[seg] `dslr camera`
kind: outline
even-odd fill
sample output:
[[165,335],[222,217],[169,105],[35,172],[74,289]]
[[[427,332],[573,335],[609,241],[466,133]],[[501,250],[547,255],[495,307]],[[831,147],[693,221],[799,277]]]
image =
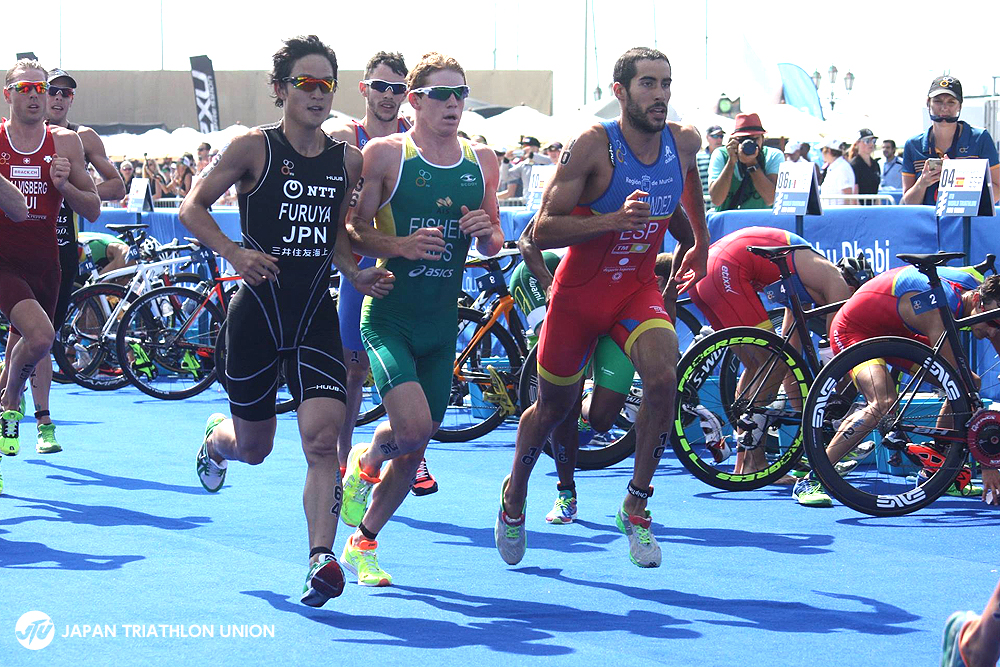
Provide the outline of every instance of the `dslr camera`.
[[740,144],[740,151],[744,154],[748,156],[755,155],[758,150],[758,146],[756,140],[751,138],[748,138],[743,140]]

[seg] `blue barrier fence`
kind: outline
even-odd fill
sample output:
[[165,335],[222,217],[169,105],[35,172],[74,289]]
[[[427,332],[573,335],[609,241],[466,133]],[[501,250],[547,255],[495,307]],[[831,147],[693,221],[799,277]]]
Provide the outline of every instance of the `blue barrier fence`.
[[[822,216],[806,216],[803,220],[802,235],[833,262],[846,255],[864,251],[878,273],[904,264],[895,257],[900,253],[927,253],[942,250],[969,252],[969,264],[981,261],[988,252],[1000,253],[1000,226],[995,218],[972,218],[967,225],[962,218],[936,218],[934,208],[929,206],[847,206],[827,209]],[[756,225],[776,227],[795,231],[796,219],[790,216],[775,216],[768,210],[758,211],[733,211],[708,214],[708,228],[713,241],[735,230]],[[179,222],[176,209],[140,214],[142,222],[150,224],[150,233],[162,242],[191,235]],[[986,368],[996,356],[988,342],[975,342],[976,367],[983,377],[983,394],[1000,401],[1000,381],[997,368]],[[533,214],[517,207],[500,208],[502,226],[506,238],[512,240],[518,238]],[[88,223],[87,230],[106,231],[105,225],[136,222],[136,214],[117,209],[106,209],[96,223]],[[240,238],[239,215],[234,208],[213,211],[213,216],[223,232],[233,239]],[[463,286],[471,295],[479,291],[474,278],[482,271],[466,271]]]

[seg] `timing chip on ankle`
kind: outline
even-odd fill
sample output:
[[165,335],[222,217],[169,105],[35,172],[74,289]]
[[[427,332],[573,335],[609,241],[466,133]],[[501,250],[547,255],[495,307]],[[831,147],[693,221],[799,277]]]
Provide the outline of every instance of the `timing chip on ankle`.
[[653,486],[651,486],[647,489],[642,489],[633,485],[632,481],[629,481],[627,488],[629,494],[644,500],[652,497],[654,490]]

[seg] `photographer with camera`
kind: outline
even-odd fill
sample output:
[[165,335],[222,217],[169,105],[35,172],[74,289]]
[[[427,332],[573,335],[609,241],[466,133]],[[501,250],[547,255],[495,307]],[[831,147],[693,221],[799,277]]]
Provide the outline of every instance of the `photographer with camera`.
[[[718,211],[741,209],[757,209],[770,208],[773,204],[778,171],[784,157],[780,150],[763,145],[764,129],[757,113],[737,114],[735,129],[726,145],[714,151],[709,168],[709,194]],[[731,155],[737,155],[737,160],[729,159]]]

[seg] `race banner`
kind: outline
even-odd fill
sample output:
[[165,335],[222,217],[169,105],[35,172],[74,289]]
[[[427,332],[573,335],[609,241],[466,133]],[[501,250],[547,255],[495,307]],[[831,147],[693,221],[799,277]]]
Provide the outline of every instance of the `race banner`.
[[207,55],[190,57],[191,67],[199,129],[203,133],[221,130],[218,95],[212,62]]

